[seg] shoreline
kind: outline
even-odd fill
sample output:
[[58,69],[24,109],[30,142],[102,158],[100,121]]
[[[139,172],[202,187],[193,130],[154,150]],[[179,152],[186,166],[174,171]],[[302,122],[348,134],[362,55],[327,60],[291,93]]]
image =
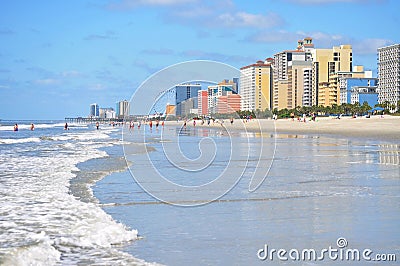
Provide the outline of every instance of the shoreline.
[[[364,138],[377,140],[394,141],[400,139],[400,116],[395,116],[385,115],[384,118],[377,116],[371,116],[371,118],[359,117],[355,118],[349,117],[342,117],[340,120],[333,117],[317,117],[316,121],[309,121],[308,117],[305,123],[290,119],[279,119],[275,121],[270,119],[254,119],[245,123],[236,119],[232,125],[227,118],[223,124],[226,130],[234,132],[252,132],[284,134],[313,135],[324,135],[332,137]],[[196,123],[196,127],[211,128],[221,128],[221,124],[217,121],[209,125],[205,124]],[[183,125],[183,121],[167,121],[165,125]],[[187,124],[189,129],[194,126],[191,120]]]

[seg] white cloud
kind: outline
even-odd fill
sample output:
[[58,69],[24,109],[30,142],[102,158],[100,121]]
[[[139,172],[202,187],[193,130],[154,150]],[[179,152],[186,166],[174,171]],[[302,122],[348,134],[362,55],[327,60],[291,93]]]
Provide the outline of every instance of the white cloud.
[[227,27],[245,27],[264,28],[268,28],[276,26],[283,24],[283,20],[278,14],[274,13],[269,13],[265,15],[248,13],[246,12],[238,12],[234,13],[225,13],[218,16],[217,22],[221,25]]
[[250,56],[236,55],[232,55],[213,52],[209,52],[198,50],[188,50],[181,53],[181,56],[192,59],[199,59],[212,60],[224,62],[235,63],[251,62],[255,60],[256,59]]
[[282,31],[260,31],[254,34],[247,37],[246,40],[251,42],[268,43],[293,42],[295,46],[295,43],[298,39],[306,37],[301,34],[280,30]]
[[106,89],[106,86],[104,84],[98,83],[94,83],[96,84],[92,84],[88,86],[88,89],[92,91],[102,91]]
[[354,41],[353,48],[354,53],[361,54],[377,54],[377,49],[383,47],[393,44],[394,44],[394,42],[390,40],[384,39],[366,39],[362,40]]
[[140,52],[144,54],[157,55],[173,55],[174,53],[174,51],[170,49],[165,48],[162,48],[158,49],[145,49]]
[[65,71],[61,73],[61,76],[67,78],[73,78],[82,77],[83,75],[82,73],[76,70],[67,70],[69,71]]
[[113,10],[129,10],[145,6],[173,6],[191,3],[197,2],[197,0],[121,0],[119,1],[113,2],[108,4],[106,8]]
[[108,31],[104,34],[91,34],[85,37],[84,40],[92,41],[93,40],[107,40],[116,39],[116,35],[114,31]]
[[39,79],[34,81],[35,84],[48,86],[52,85],[56,85],[60,83],[61,82],[57,79],[54,79],[48,78],[46,79]]

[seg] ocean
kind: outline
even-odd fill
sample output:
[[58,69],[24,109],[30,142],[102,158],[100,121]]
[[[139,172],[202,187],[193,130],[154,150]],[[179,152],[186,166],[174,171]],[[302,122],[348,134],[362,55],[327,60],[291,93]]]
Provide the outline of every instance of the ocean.
[[[20,124],[20,132],[12,132],[12,123],[0,125],[0,218],[0,264],[5,265],[189,265],[230,265],[297,264],[304,265],[365,263],[367,259],[377,259],[376,255],[386,255],[385,265],[395,265],[392,254],[400,256],[400,166],[400,144],[392,141],[350,138],[350,139],[313,135],[258,134],[249,132],[227,132],[222,129],[191,127],[182,130],[179,124],[151,130],[144,124],[140,130],[102,125],[98,132],[93,125],[71,125],[70,130],[64,131],[62,122],[42,122],[37,121],[35,131],[28,130],[30,123]],[[372,253],[357,260],[330,257],[320,250],[335,248],[340,251],[369,249]],[[317,257],[303,258],[295,256],[295,251],[316,250]],[[255,176],[259,168],[265,170],[265,181]],[[267,152],[260,153],[260,142]],[[278,249],[288,252],[279,257]]]

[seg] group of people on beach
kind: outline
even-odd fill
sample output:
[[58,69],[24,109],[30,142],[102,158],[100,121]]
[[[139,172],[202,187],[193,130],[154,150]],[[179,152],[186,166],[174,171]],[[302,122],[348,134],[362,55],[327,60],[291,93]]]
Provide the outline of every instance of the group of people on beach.
[[[298,116],[297,119],[298,122],[302,122],[306,123],[307,121],[307,114],[303,113],[302,116]],[[309,114],[310,118],[310,121],[316,121],[316,113],[312,112],[314,113]],[[295,114],[292,112],[290,115],[291,120],[294,121],[295,121]]]

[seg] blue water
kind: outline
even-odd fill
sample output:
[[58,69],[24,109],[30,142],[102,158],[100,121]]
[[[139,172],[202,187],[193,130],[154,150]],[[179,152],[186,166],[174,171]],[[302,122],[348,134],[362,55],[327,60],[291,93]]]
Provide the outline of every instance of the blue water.
[[[30,122],[20,122],[20,131],[12,132],[13,120],[6,124],[3,120],[0,129],[0,265],[146,265],[153,262],[168,265],[237,265],[290,264],[294,261],[258,259],[257,252],[266,245],[271,249],[322,249],[331,246],[337,248],[337,239],[344,236],[350,248],[371,249],[374,253],[394,253],[399,260],[400,242],[400,195],[400,143],[377,140],[330,138],[321,136],[282,135],[226,132],[221,129],[201,129],[168,127],[150,131],[144,125],[141,131],[121,132],[121,128],[102,124],[99,132],[91,125],[70,125],[70,130],[63,130],[63,121],[35,121],[35,131],[29,131]],[[295,261],[299,265],[339,264],[355,262],[333,261],[326,258],[322,261]],[[154,169],[168,181],[179,186],[169,186],[157,181]],[[253,176],[261,169],[268,174],[264,181]],[[253,192],[248,191],[252,182],[261,185]],[[142,167],[151,161],[151,168]],[[265,150],[260,154],[260,143]],[[384,265],[397,265],[394,261]],[[357,263],[365,266],[365,260]]]
[[[101,201],[104,210],[120,222],[138,229],[141,239],[123,248],[125,252],[143,260],[170,265],[250,265],[299,263],[308,265],[329,264],[354,264],[365,265],[366,261],[331,260],[327,257],[321,261],[301,261],[260,260],[256,253],[266,245],[275,249],[311,249],[321,250],[330,246],[338,248],[336,241],[340,238],[346,238],[348,248],[363,250],[367,248],[373,250],[373,256],[379,253],[394,254],[400,259],[400,177],[400,147],[398,143],[375,140],[331,138],[320,136],[281,135],[267,136],[263,146],[267,151],[264,159],[258,167],[271,167],[267,177],[255,192],[249,192],[249,184],[255,170],[260,138],[257,134],[221,134],[220,130],[210,129],[189,129],[183,133],[180,129],[168,128],[163,131],[136,131],[126,135],[125,139],[140,143],[144,138],[149,152],[134,152],[135,148],[126,148],[127,158],[131,163],[131,170],[112,174],[96,184],[93,194]],[[228,163],[229,156],[225,156],[233,142],[249,148],[248,156],[239,156],[233,167],[238,170],[247,163],[248,167],[233,188],[215,201],[194,207],[175,206],[202,203],[213,195],[213,190],[202,190],[200,195],[193,189],[193,201],[186,197],[181,197],[185,190],[172,190],[167,186],[152,186],[154,179],[149,168],[143,168],[149,159],[165,178],[185,186],[198,186],[215,179]],[[186,163],[200,157],[202,149],[198,145],[203,138],[211,138],[217,148],[212,164],[206,167],[212,171],[201,170],[195,173],[178,169],[187,165],[183,164],[177,167],[169,159],[163,143],[178,143],[180,148],[174,150],[187,156]],[[165,203],[158,199],[172,197],[175,201]],[[143,180],[131,174],[148,174]],[[274,155],[272,166],[267,157]],[[385,262],[386,265],[396,265],[396,262]],[[143,186],[151,189],[145,193]],[[206,145],[204,151],[212,147]],[[200,159],[196,164],[203,163]]]

